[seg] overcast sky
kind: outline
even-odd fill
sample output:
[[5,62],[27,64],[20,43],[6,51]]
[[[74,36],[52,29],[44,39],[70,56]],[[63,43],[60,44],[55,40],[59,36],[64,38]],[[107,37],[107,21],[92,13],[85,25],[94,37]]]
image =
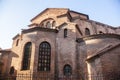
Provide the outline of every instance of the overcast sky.
[[89,15],[89,17],[92,21],[93,20],[107,24],[115,27],[120,26],[120,0],[0,0],[0,47],[3,49],[11,48],[12,46],[12,38],[17,34],[21,32],[21,29],[26,29],[30,23],[30,20],[35,16],[45,9],[48,8],[68,8],[75,11]]

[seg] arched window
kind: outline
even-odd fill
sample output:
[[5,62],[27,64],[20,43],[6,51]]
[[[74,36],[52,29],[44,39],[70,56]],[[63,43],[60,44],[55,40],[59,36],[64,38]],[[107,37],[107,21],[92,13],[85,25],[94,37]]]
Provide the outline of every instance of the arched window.
[[51,23],[48,21],[46,24],[46,28],[51,28]]
[[13,66],[10,68],[10,70],[9,74],[11,75],[14,74],[15,70]]
[[67,29],[64,29],[64,38],[68,37],[67,36]]
[[103,34],[103,32],[101,31],[99,31],[99,34]]
[[70,65],[68,64],[66,64],[63,69],[64,75],[66,76],[70,76],[72,73],[72,69]]
[[39,51],[38,60],[38,71],[50,71],[50,67],[51,57],[51,47],[49,43],[45,41],[46,42],[42,42],[39,47]]
[[25,45],[24,50],[23,58],[22,65],[22,70],[29,70],[30,68],[30,64],[31,56],[31,52],[32,46],[31,42],[29,42]]
[[56,24],[56,22],[54,20],[52,23],[52,28],[55,28]]
[[90,30],[87,28],[85,28],[85,35],[90,35]]

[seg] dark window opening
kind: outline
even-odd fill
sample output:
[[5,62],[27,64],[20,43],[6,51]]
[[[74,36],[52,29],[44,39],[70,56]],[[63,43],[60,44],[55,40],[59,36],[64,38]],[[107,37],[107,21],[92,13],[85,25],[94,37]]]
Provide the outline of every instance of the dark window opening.
[[63,71],[65,76],[69,76],[72,75],[72,70],[71,66],[67,64],[66,66],[65,64]]
[[101,34],[103,34],[103,32],[101,31],[98,32]]
[[85,35],[90,35],[90,30],[87,28],[85,28]]
[[31,42],[29,42],[25,45],[24,50],[23,58],[22,65],[22,70],[29,70],[30,68],[30,64],[31,56],[31,52],[32,46]]
[[67,36],[67,31],[69,30],[65,29],[64,30],[64,38],[68,37]]
[[10,73],[10,75],[14,74],[15,69],[14,69],[13,65],[10,69],[9,75]]
[[39,51],[38,62],[38,71],[50,71],[50,67],[51,57],[51,47],[49,43],[47,42],[42,42],[39,47]]

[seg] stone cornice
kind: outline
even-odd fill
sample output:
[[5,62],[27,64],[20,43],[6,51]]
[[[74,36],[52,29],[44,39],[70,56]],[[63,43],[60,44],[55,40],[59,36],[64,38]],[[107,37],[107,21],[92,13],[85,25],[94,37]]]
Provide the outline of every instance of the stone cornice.
[[72,18],[72,16],[70,14],[70,10],[68,8],[68,12],[64,14],[57,16],[57,18],[65,17],[69,17],[68,18],[71,22]]
[[0,53],[9,52],[11,52],[11,49],[2,49],[4,50],[0,50]]
[[40,31],[51,32],[57,33],[59,31],[55,29],[46,28],[40,27],[33,27],[35,28],[26,29],[22,31],[23,34],[32,32],[36,31]]
[[34,26],[38,26],[38,24],[34,23],[31,24],[27,26],[30,27],[34,25]]
[[70,12],[76,13],[82,15],[86,16],[89,21],[89,16],[86,14],[85,14],[78,12],[70,10]]
[[56,17],[59,18],[67,16],[67,14],[66,12],[65,14],[59,15]]
[[120,39],[120,35],[116,34],[98,34],[94,35],[91,35],[80,38],[77,38],[76,41],[77,42],[79,43],[84,41],[94,39],[107,38],[115,38]]
[[63,23],[56,27],[58,27],[59,30],[62,26],[64,26],[69,25],[65,22]]

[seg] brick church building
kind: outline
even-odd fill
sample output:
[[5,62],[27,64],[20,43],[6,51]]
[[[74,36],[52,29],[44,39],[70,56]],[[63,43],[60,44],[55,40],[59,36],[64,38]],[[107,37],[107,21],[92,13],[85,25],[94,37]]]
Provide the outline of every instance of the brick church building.
[[[66,77],[71,76],[76,80],[75,78],[79,78],[79,80],[98,80],[94,78],[90,75],[100,75],[99,80],[111,80],[108,77],[112,78],[108,75],[112,75],[114,74],[117,79],[120,75],[120,43],[120,27],[113,27],[109,25],[101,23],[96,21],[90,20],[88,15],[74,11],[71,10],[66,8],[47,8],[39,14],[33,18],[31,20],[31,24],[28,25],[29,29],[22,29],[21,34],[17,34],[14,38],[13,36],[13,41],[12,48],[10,49],[1,49],[0,52],[1,53],[0,60],[0,72],[3,74],[14,75],[23,74],[38,74],[35,76],[45,75],[43,76],[49,75],[53,78],[49,80],[55,80],[53,79],[58,78],[57,80],[64,80],[59,78],[61,77],[62,76]],[[18,77],[15,78],[18,80],[24,80],[26,79],[21,79]],[[30,79],[33,80],[39,80],[37,79]]]

